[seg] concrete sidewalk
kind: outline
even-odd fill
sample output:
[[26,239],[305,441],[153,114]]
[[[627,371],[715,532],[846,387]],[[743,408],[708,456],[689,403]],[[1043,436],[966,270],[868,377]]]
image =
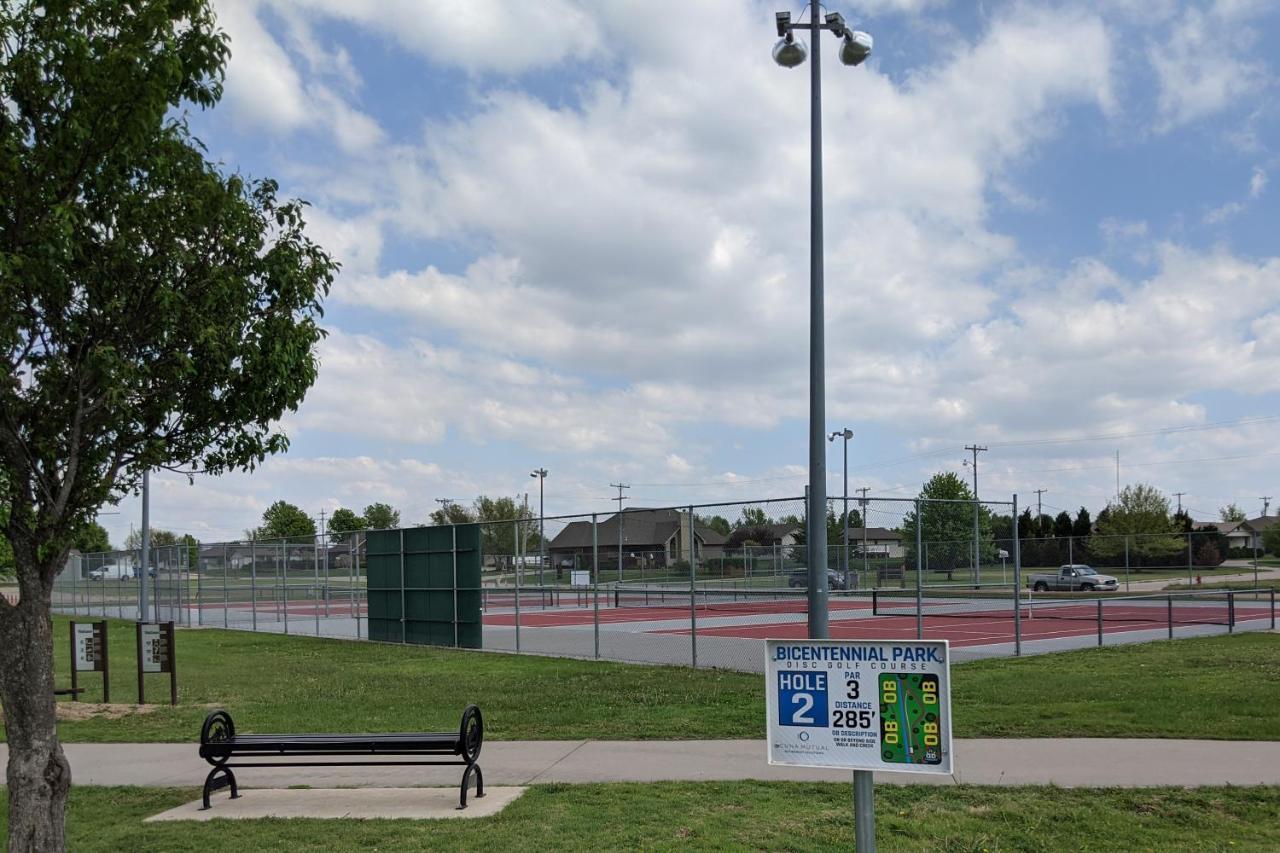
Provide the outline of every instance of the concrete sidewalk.
[[[1142,787],[1151,786],[1280,785],[1280,742],[1131,739],[973,739],[956,741],[954,777],[901,773],[877,773],[877,782],[892,784],[1057,785],[1067,787]],[[497,741],[484,744],[481,759],[487,785],[501,786],[559,782],[762,780],[849,781],[849,772],[767,766],[763,740],[625,741]],[[64,744],[76,785],[201,786],[210,766],[198,758],[196,744]],[[246,768],[237,775],[246,787],[281,787],[304,784],[314,787],[402,787],[458,784],[461,772],[455,767]],[[0,762],[7,762],[7,748],[0,744]]]

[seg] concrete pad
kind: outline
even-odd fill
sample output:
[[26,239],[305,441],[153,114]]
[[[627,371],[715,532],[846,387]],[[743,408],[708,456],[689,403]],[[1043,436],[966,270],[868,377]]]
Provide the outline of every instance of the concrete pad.
[[525,787],[488,787],[484,797],[469,796],[466,809],[458,809],[458,788],[241,789],[241,797],[232,801],[224,790],[217,793],[210,810],[202,810],[199,799],[147,818],[143,822],[233,820],[272,818],[356,819],[472,819],[494,816],[524,793]]

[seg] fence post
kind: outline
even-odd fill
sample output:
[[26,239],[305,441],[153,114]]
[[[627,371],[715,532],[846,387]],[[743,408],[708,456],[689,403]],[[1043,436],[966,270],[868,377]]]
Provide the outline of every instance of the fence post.
[[1173,605],[1172,596],[1168,594],[1167,600],[1168,639],[1174,639]]
[[1187,533],[1187,556],[1188,578],[1188,583],[1194,590],[1194,575],[1193,564],[1192,541],[1192,535],[1189,530]]
[[599,603],[599,551],[598,528],[598,514],[592,513],[592,553],[593,557],[592,568],[593,583],[592,587],[593,595],[593,619],[594,653],[595,658],[599,660],[600,654]]
[[520,575],[518,563],[518,523],[513,522],[512,566],[514,574],[513,586],[514,592],[515,649],[518,654],[521,650],[520,637]]
[[690,600],[691,640],[691,664],[693,668],[697,668],[697,631],[696,608],[696,546],[695,523],[693,507],[691,504],[688,509],[689,515],[689,547],[690,557],[689,566]]
[[1228,633],[1233,633],[1235,622],[1234,592],[1229,590],[1227,593],[1228,615]]
[[224,629],[229,628],[229,597],[227,579],[228,570],[229,566],[228,561],[228,546],[225,541],[223,544],[223,588],[224,610]]
[[[195,545],[196,553],[196,559],[195,568],[197,584],[196,604],[197,614],[197,624],[203,626],[202,575],[200,569],[200,543],[197,541]],[[188,561],[190,563],[190,555],[191,545],[185,545]],[[190,624],[189,618],[187,623]]]
[[1097,606],[1097,634],[1099,647],[1103,646],[1103,600],[1100,598],[1096,600]]
[[[313,540],[313,562],[315,586],[315,594],[323,598],[324,594],[321,589],[320,580],[319,557],[319,537]],[[320,608],[318,602],[313,602],[313,606],[315,625],[315,635],[319,637],[320,631]]]
[[252,631],[257,632],[256,591],[256,532],[251,537],[251,601],[252,623]]
[[1273,586],[1270,591],[1270,627],[1272,630],[1276,630],[1276,590]]
[[[285,635],[289,634],[288,611],[289,598],[288,581],[288,561],[287,538],[282,541],[280,546],[279,573],[281,580],[283,626]],[[403,585],[403,570],[402,572],[402,587]],[[403,548],[402,550],[402,564],[403,562]]]
[[922,501],[915,499],[916,523],[915,527],[917,560],[916,573],[916,605],[917,639],[923,639],[923,566],[922,559],[923,555],[922,548]]
[[1021,627],[1020,602],[1021,580],[1020,545],[1020,533],[1018,529],[1018,498],[1015,492],[1012,497],[1013,542],[1014,583],[1013,587],[1014,609],[1014,634],[1015,656],[1021,656]]
[[[352,551],[351,563],[352,569],[351,575],[352,583],[352,600],[353,614],[355,619],[357,639],[361,639],[362,634],[361,621],[360,594],[358,588],[360,573],[358,560],[360,551],[360,545],[359,532],[352,533],[351,547]],[[367,590],[364,598],[367,603]]]
[[1130,592],[1130,565],[1129,542],[1129,536],[1126,534],[1124,538],[1124,560],[1126,592]]

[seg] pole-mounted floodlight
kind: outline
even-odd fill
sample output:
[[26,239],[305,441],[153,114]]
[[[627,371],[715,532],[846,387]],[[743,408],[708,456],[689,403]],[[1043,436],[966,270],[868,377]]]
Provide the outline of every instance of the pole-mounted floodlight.
[[862,31],[854,31],[845,33],[839,56],[843,64],[850,66],[857,66],[869,57],[873,48],[873,39],[871,35]]
[[[818,25],[817,29],[827,29],[843,41],[838,55],[842,63],[849,66],[861,65],[870,55],[873,48],[873,37],[866,32],[849,29],[840,13],[835,12],[826,14],[824,24]],[[813,29],[812,25],[792,25],[790,12],[778,12],[776,16],[777,31],[780,39],[773,48],[773,59],[782,67],[795,67],[804,63],[808,55],[808,47],[802,42],[795,40],[793,29],[798,28]]]
[[796,41],[792,32],[789,12],[781,12],[776,14],[777,30],[780,39],[773,48],[773,59],[780,65],[784,67],[795,67],[801,64],[806,60],[808,52],[806,45],[802,42]]

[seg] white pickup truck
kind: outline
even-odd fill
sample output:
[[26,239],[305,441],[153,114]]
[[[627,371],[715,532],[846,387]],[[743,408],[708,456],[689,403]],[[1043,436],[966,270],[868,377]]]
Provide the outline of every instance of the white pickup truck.
[[1098,574],[1091,566],[1080,564],[1062,565],[1056,574],[1031,574],[1028,580],[1034,591],[1113,591],[1117,589],[1117,579],[1112,576]]

